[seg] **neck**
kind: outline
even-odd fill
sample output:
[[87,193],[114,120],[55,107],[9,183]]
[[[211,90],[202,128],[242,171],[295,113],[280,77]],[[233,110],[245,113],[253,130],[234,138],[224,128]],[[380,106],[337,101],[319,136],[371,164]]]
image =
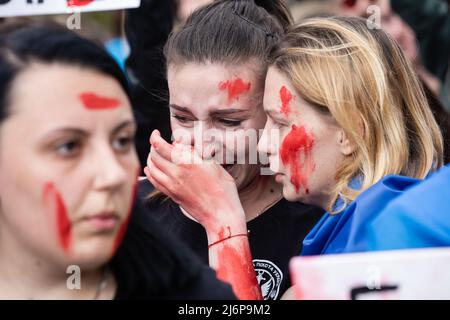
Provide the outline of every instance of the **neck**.
[[258,174],[247,186],[239,191],[239,195],[241,203],[246,215],[247,221],[249,221],[257,217],[268,209],[282,199],[282,187],[274,181],[273,176],[263,176]]
[[97,291],[98,285],[103,280],[103,272],[99,269],[91,271],[85,271],[81,270],[80,277],[81,289],[71,289],[68,284],[72,284],[69,277],[75,273],[66,273],[67,267],[59,266],[49,257],[40,256],[14,236],[9,231],[2,220],[0,218],[0,299],[93,299]]

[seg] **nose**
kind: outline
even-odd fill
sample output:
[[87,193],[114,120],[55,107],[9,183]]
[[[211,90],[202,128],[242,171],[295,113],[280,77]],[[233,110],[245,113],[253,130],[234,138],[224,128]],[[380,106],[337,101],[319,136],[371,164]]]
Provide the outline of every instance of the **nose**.
[[119,156],[113,151],[111,147],[105,147],[96,151],[96,158],[94,162],[96,165],[93,166],[95,177],[94,187],[99,190],[107,190],[116,189],[120,187],[126,183],[130,177],[135,175],[135,172],[129,172],[124,164],[120,162]]
[[262,154],[266,154],[268,156],[275,155],[277,152],[277,147],[273,144],[278,140],[275,136],[276,132],[272,129],[269,127],[268,123],[266,123],[257,147],[258,152]]
[[207,159],[212,158],[219,152],[223,145],[223,138],[224,132],[214,127],[206,121],[198,121],[195,125],[194,130],[193,141],[193,145],[196,151],[203,159]]

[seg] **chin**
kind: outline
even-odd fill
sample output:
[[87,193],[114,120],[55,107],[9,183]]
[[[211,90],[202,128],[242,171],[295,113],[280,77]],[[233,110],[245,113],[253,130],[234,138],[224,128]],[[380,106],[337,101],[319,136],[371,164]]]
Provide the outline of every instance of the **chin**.
[[109,262],[113,255],[113,249],[114,243],[113,239],[92,239],[88,240],[84,240],[82,243],[78,243],[73,249],[71,255],[71,260],[82,269],[93,269],[98,268],[104,265]]

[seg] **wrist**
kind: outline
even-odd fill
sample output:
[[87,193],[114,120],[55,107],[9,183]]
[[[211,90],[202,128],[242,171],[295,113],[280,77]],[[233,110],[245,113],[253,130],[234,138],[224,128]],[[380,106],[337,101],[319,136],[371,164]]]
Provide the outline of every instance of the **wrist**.
[[208,241],[209,244],[219,241],[223,239],[234,237],[236,235],[240,235],[247,234],[248,232],[246,223],[245,218],[239,220],[237,219],[225,219],[217,220],[210,224],[206,226],[204,226],[207,233]]

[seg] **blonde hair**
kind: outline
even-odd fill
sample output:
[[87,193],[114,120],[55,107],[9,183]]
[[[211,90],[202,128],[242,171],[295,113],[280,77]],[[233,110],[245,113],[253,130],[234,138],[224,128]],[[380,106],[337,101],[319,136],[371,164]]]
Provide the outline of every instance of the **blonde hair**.
[[[311,18],[292,28],[284,38],[280,46],[272,54],[271,64],[287,77],[303,99],[312,105],[329,112],[355,147],[353,154],[345,159],[336,172],[336,183],[332,193],[332,199],[328,206],[328,210],[332,211],[334,204],[339,197],[347,204],[352,201],[363,191],[388,174],[399,174],[419,178],[423,178],[443,164],[443,148],[442,135],[430,109],[422,86],[409,63],[395,41],[382,30],[370,30],[363,19],[346,17]],[[351,188],[349,184],[355,177],[361,177],[361,188],[357,190]]]

